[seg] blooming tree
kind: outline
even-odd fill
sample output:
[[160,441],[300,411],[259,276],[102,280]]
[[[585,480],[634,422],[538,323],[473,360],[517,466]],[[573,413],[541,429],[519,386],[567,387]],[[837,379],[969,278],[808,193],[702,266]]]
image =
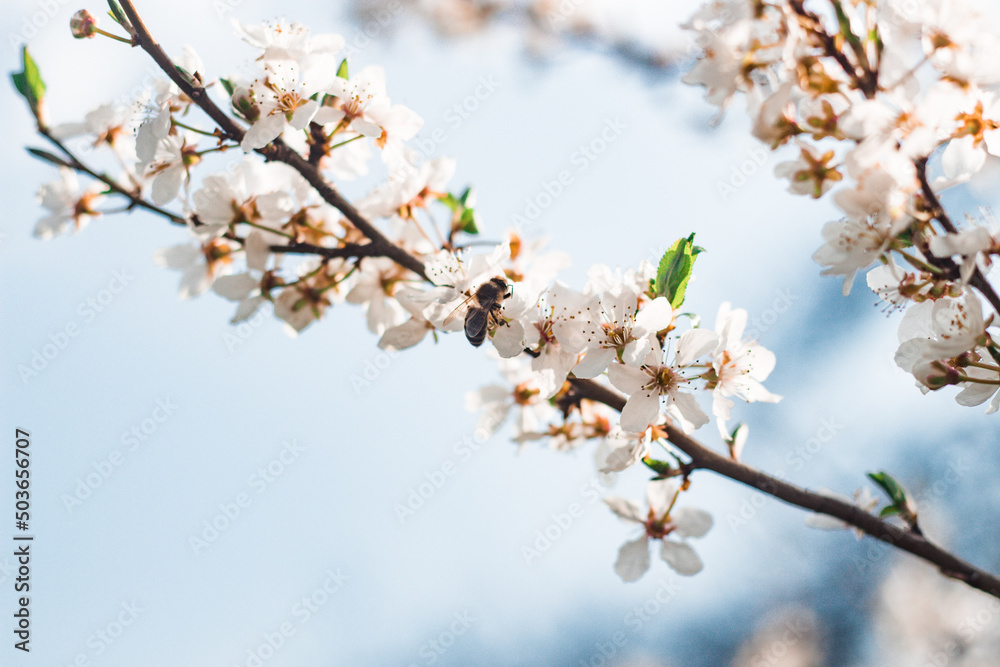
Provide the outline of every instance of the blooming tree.
[[[13,81],[54,150],[28,149],[60,170],[58,180],[41,186],[38,197],[47,212],[34,229],[41,240],[78,230],[109,212],[116,198],[183,228],[181,243],[157,252],[155,262],[181,272],[180,296],[187,299],[211,291],[234,303],[234,324],[269,307],[294,335],[345,303],[362,307],[379,347],[400,351],[461,330],[498,360],[505,383],[468,393],[467,401],[490,430],[510,419],[516,442],[546,441],[557,451],[593,445],[600,473],[640,466],[650,470],[645,506],[614,495],[605,499],[611,511],[643,532],[621,547],[614,569],[624,581],[636,581],[650,566],[650,541],[669,567],[686,576],[703,568],[688,539],[708,535],[712,516],[685,503],[682,495],[708,470],[813,512],[808,523],[820,528],[849,528],[914,554],[951,576],[1000,598],[1000,579],[943,550],[921,531],[918,508],[902,484],[884,471],[869,474],[888,500],[877,500],[865,487],[850,500],[831,492],[813,493],[742,463],[749,428],[732,422],[736,401],[778,403],[781,398],[764,386],[776,363],[776,355],[745,335],[747,311],[720,303],[712,328],[682,306],[700,249],[694,233],[673,243],[657,264],[645,261],[624,270],[594,265],[584,286],[558,280],[566,258],[508,231],[504,241],[478,253],[471,249],[482,225],[472,189],[451,184],[456,162],[446,157],[424,162],[407,143],[423,125],[417,112],[390,100],[389,73],[373,64],[354,72],[339,35],[316,35],[301,24],[286,21],[234,27],[257,67],[251,80],[216,76],[190,48],[174,60],[158,45],[130,0],[109,0],[115,30],[107,33],[86,10],[75,15],[70,28],[79,39],[103,35],[142,49],[167,77],[131,105],[103,105],[72,124],[50,125],[41,70],[26,49]],[[981,171],[989,154],[1000,155],[1000,37],[983,30],[973,2],[935,0],[916,4],[895,0],[710,0],[686,24],[702,51],[684,81],[705,88],[707,102],[723,110],[743,96],[755,136],[772,149],[792,145],[798,156],[776,167],[792,194],[832,198],[844,215],[822,227],[823,244],[813,256],[827,274],[842,276],[845,295],[864,271],[868,286],[893,309],[903,310],[895,359],[925,393],[956,385],[959,404],[1000,408],[1000,347],[991,336],[1000,298],[986,277],[1000,236],[989,218],[966,217],[959,225],[941,204],[940,194]],[[67,149],[65,138],[83,135],[114,156],[121,173],[111,176]],[[367,176],[376,158],[387,176],[351,203],[334,184]],[[202,173],[221,153],[238,155],[217,172]]]

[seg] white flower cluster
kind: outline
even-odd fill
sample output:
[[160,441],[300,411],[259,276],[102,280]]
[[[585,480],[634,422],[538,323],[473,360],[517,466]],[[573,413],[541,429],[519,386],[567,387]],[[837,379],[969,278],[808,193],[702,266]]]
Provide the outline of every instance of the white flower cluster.
[[[825,243],[813,256],[829,274],[844,275],[844,294],[848,293],[857,272],[881,264],[867,276],[869,285],[893,307],[911,305],[901,326],[897,364],[914,375],[925,390],[956,384],[962,388],[957,400],[964,405],[982,404],[1000,387],[1000,350],[987,331],[993,316],[984,318],[976,289],[996,304],[1000,303],[983,277],[1000,245],[996,228],[970,218],[962,230],[952,223],[938,201],[939,192],[972,179],[984,166],[988,155],[1000,155],[1000,38],[993,4],[965,0],[903,0],[802,2],[798,0],[716,0],[707,3],[688,23],[703,53],[684,81],[706,87],[708,101],[724,108],[738,92],[745,95],[754,135],[772,148],[793,144],[799,157],[776,166],[776,175],[789,181],[789,191],[818,198],[829,192],[845,217],[828,223],[821,232]],[[988,407],[996,412],[1000,395]],[[915,270],[898,269],[897,261]]]

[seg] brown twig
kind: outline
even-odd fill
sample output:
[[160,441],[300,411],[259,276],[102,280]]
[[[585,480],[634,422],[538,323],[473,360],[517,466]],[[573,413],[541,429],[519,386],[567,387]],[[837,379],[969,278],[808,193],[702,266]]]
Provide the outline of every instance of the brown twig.
[[[378,254],[390,258],[426,279],[423,264],[403,249],[395,245],[374,226],[325,179],[317,168],[290,148],[279,138],[256,151],[267,159],[283,162],[298,171],[326,202],[338,209],[360,232],[370,240]],[[214,121],[226,137],[238,143],[242,141],[245,131],[227,114],[220,109],[209,96],[206,89],[185,77],[150,33],[130,0],[121,0],[120,5],[135,29],[138,46],[150,55],[156,63],[185,94]]]
[[[932,214],[948,233],[957,233],[957,229],[930,185],[927,174],[927,158],[925,157],[915,162],[916,169],[923,196],[930,208]],[[977,266],[969,282],[969,284],[983,294],[996,313],[1000,316],[1000,297]]]
[[357,258],[382,256],[372,243],[362,244],[348,243],[339,247],[325,247],[307,243],[294,242],[286,245],[272,245],[268,248],[274,253],[295,254],[308,254],[320,256],[328,259],[339,258]]
[[[703,445],[669,422],[663,426],[670,442],[690,458],[692,468],[710,470],[725,477],[744,484],[797,507],[835,517],[873,537],[912,554],[937,566],[945,575],[962,581],[995,597],[1000,598],[1000,579],[960,559],[931,542],[916,531],[902,528],[874,516],[849,503],[804,489],[771,476],[748,465],[717,453]],[[624,407],[626,399],[615,391],[592,380],[571,378],[571,382],[581,397],[597,401],[619,411]]]
[[161,216],[165,218],[174,224],[183,225],[188,224],[186,219],[173,213],[146,200],[137,192],[126,189],[113,179],[105,174],[95,171],[77,159],[64,143],[53,135],[48,127],[38,126],[38,132],[55,146],[65,155],[65,160],[54,156],[45,156],[43,159],[88,175],[108,186],[111,191],[128,199],[130,208],[142,208]]
[[857,89],[861,91],[867,99],[872,99],[876,96],[878,87],[877,80],[877,74],[863,65],[855,66],[838,46],[834,37],[825,30],[822,21],[818,15],[805,9],[803,0],[789,0],[789,5],[798,16],[808,24],[802,27],[814,35],[819,41],[825,54],[835,60]]

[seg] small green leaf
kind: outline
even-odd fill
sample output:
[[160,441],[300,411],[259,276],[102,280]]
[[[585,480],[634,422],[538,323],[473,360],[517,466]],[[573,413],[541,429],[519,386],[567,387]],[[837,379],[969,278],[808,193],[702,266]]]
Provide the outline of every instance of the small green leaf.
[[672,476],[677,470],[667,462],[646,457],[642,459],[642,462],[649,468],[655,472],[660,476]]
[[439,201],[448,207],[450,210],[455,211],[462,207],[462,203],[451,194],[449,193],[443,197],[439,198]]
[[466,233],[474,235],[480,233],[476,224],[476,219],[475,210],[471,208],[466,208],[462,213],[459,220],[461,230]]
[[452,221],[452,230],[464,232],[470,234],[478,234],[477,219],[473,205],[475,200],[475,195],[472,188],[467,188],[459,198],[449,192],[437,199],[453,212]]
[[183,67],[178,64],[175,64],[175,68],[182,77],[189,83],[197,87],[200,87],[200,78],[197,74],[193,74],[189,72]]
[[117,0],[108,0],[110,10],[110,14],[115,21],[121,25],[130,25],[127,18],[124,13]]
[[731,433],[729,437],[724,440],[730,452],[730,456],[735,460],[740,460],[742,452],[749,435],[749,426],[745,423],[740,423]]
[[346,80],[349,79],[348,66],[348,62],[346,58],[342,60],[342,61],[338,68],[337,73],[337,77],[341,78]]
[[905,488],[888,473],[879,472],[867,474],[889,497],[892,504],[881,510],[880,516],[890,516],[897,515],[912,526],[916,526],[917,518],[916,507]]
[[662,296],[666,297],[674,309],[678,308],[684,301],[687,285],[692,274],[695,259],[704,249],[693,244],[695,234],[693,232],[689,237],[680,239],[672,245],[670,249],[661,258],[653,286],[653,292],[656,297]]
[[224,78],[220,78],[219,80],[224,89],[231,98],[235,89],[235,86],[231,80]]
[[107,0],[110,8],[109,14],[114,21],[124,28],[132,39],[134,44],[136,44],[137,34],[129,19],[125,14],[117,0]]
[[26,47],[22,47],[22,58],[23,68],[21,72],[11,74],[12,81],[16,89],[27,101],[31,110],[37,121],[41,124],[40,111],[46,88],[36,64]]
[[900,505],[905,502],[907,497],[905,489],[890,475],[885,472],[878,472],[874,473],[868,473],[868,476],[879,486],[883,489],[894,505]]

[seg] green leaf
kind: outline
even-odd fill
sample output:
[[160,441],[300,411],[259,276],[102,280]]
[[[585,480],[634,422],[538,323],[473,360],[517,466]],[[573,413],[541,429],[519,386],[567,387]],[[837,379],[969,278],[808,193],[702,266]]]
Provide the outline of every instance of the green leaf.
[[907,495],[905,490],[892,476],[885,472],[868,473],[868,475],[888,496],[894,505],[899,507],[905,504],[907,500]]
[[891,504],[881,510],[880,517],[897,515],[912,526],[916,527],[917,517],[916,507],[905,488],[889,474],[884,472],[867,473],[871,479],[884,490],[891,500]]
[[460,197],[456,197],[450,192],[437,199],[453,212],[452,227],[453,231],[462,231],[469,234],[478,234],[477,220],[474,207],[470,205],[476,200],[472,188],[467,188]]
[[178,64],[174,64],[175,68],[180,75],[189,83],[195,86],[200,86],[198,78],[194,75],[186,70],[185,68]]
[[461,230],[466,233],[474,235],[479,233],[476,223],[475,209],[470,208],[466,208],[462,213],[459,221]]
[[642,462],[649,468],[655,472],[660,476],[672,476],[675,472],[675,468],[665,461],[653,459],[648,457],[642,459]]
[[670,249],[661,258],[653,286],[653,292],[656,297],[662,296],[666,297],[674,309],[679,308],[684,301],[687,285],[692,274],[695,259],[704,249],[693,244],[695,234],[693,232],[689,237],[680,239],[672,245]]
[[727,446],[733,459],[738,460],[741,458],[741,454],[749,435],[749,426],[745,423],[740,423],[731,433],[728,438],[724,439]]
[[235,86],[231,80],[224,78],[220,78],[219,80],[224,89],[231,98],[235,89]]
[[136,42],[137,33],[117,0],[107,0],[110,8],[109,14],[115,22],[125,29],[132,39],[134,45]]
[[348,62],[346,58],[342,60],[342,61],[338,68],[337,73],[337,77],[341,78],[346,80],[349,79],[348,66]]
[[121,25],[130,25],[127,18],[124,13],[117,0],[108,0],[111,15],[114,20]]
[[439,198],[439,201],[448,207],[450,210],[455,211],[462,207],[462,203],[451,194],[449,193],[443,197]]
[[23,68],[21,72],[11,74],[12,81],[16,89],[27,101],[31,110],[37,121],[41,124],[40,110],[46,88],[36,64],[26,47],[22,47],[22,58]]

